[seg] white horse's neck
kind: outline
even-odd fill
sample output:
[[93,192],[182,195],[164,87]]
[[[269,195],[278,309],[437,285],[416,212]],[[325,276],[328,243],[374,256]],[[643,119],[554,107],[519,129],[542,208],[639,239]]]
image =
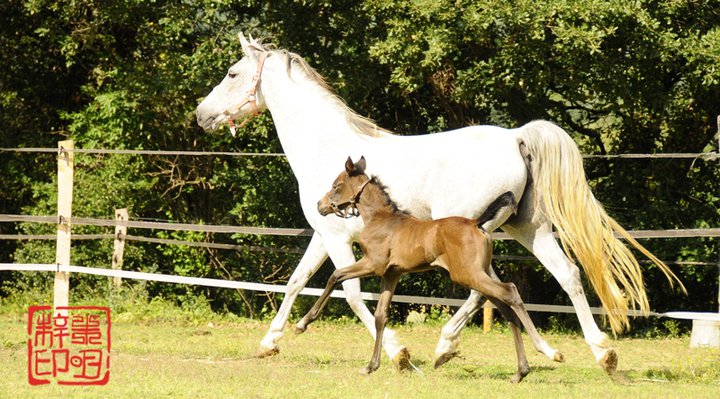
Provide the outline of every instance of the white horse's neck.
[[[318,157],[327,157],[328,153],[346,148],[348,153],[344,157],[360,148],[365,141],[356,134],[347,122],[344,106],[337,97],[319,84],[305,77],[303,73],[295,71],[289,77],[284,68],[279,71],[276,67],[265,72],[273,76],[263,76],[261,83],[261,91],[266,105],[271,114],[286,156],[299,180],[303,177],[317,173],[317,168],[326,164],[318,161]],[[342,166],[338,162],[338,169]]]

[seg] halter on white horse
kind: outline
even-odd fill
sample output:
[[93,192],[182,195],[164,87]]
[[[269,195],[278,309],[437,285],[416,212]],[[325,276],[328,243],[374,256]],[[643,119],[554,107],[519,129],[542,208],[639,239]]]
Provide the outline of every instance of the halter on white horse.
[[251,87],[246,94],[244,98],[232,106],[227,108],[223,113],[226,117],[232,136],[236,137],[236,127],[233,119],[245,105],[250,104],[253,110],[250,116],[245,119],[238,127],[241,128],[245,126],[249,121],[260,114],[257,106],[256,95],[257,88],[260,82],[262,71],[268,52],[263,52],[259,58],[256,72],[251,80]]
[[[489,231],[501,227],[535,255],[557,280],[570,297],[585,337],[597,362],[611,373],[617,366],[617,355],[609,345],[609,339],[597,326],[584,293],[578,268],[558,244],[553,235],[553,225],[559,231],[563,247],[580,262],[608,313],[613,330],[619,330],[628,325],[627,311],[633,306],[649,310],[640,268],[632,254],[613,234],[618,234],[652,260],[669,276],[674,277],[667,267],[630,237],[604,210],[591,193],[584,174],[581,155],[572,139],[560,128],[549,122],[535,121],[514,130],[490,126],[474,126],[449,132],[418,136],[396,136],[386,133],[352,111],[326,87],[321,77],[297,54],[267,49],[254,40],[249,41],[239,35],[245,56],[230,69],[243,72],[240,76],[257,76],[249,81],[255,89],[227,77],[197,107],[198,124],[212,131],[224,122],[267,109],[271,112],[282,146],[299,184],[300,201],[306,217],[315,232],[306,252],[288,283],[286,296],[261,345],[268,354],[276,353],[293,301],[328,255],[339,269],[355,262],[352,245],[363,225],[357,220],[320,216],[314,207],[336,175],[338,166],[349,156],[364,154],[373,168],[369,173],[381,175],[391,197],[403,209],[420,218],[437,218],[454,215],[472,218],[480,215],[492,200],[505,191],[511,191],[520,202],[519,214],[504,225],[509,215],[502,215],[484,228]],[[479,309],[483,299],[475,291],[443,329],[436,351],[436,358],[446,360],[455,355],[461,329]],[[360,298],[360,286],[356,280],[343,282],[348,303],[372,334],[374,330],[374,318]],[[385,332],[382,343],[392,359],[404,350],[390,330]],[[552,360],[555,351],[542,341],[535,347]],[[530,172],[525,165],[526,157],[532,158]]]

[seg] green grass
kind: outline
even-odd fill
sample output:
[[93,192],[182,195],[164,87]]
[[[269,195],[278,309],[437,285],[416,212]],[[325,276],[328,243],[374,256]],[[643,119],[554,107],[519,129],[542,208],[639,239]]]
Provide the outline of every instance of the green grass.
[[135,309],[113,314],[111,374],[109,385],[97,387],[30,386],[27,381],[26,321],[22,313],[0,311],[0,397],[26,398],[99,398],[245,398],[433,398],[444,397],[523,398],[530,397],[553,398],[716,398],[720,396],[720,354],[717,349],[689,349],[689,337],[661,339],[623,339],[612,342],[620,354],[619,377],[613,381],[596,365],[581,336],[569,334],[544,334],[549,343],[566,354],[567,363],[554,363],[532,350],[529,340],[525,339],[532,371],[520,385],[512,385],[508,382],[515,370],[515,358],[510,334],[502,328],[487,334],[474,327],[464,330],[460,349],[464,357],[453,360],[438,371],[432,369],[432,357],[440,327],[432,324],[394,326],[398,334],[411,351],[415,363],[425,374],[397,373],[385,357],[378,372],[367,377],[357,372],[369,360],[373,340],[360,324],[349,322],[316,322],[304,335],[294,336],[288,328],[279,356],[256,360],[253,355],[270,322],[210,315],[164,306],[168,314],[164,319],[156,315],[164,307],[156,304],[152,310]]

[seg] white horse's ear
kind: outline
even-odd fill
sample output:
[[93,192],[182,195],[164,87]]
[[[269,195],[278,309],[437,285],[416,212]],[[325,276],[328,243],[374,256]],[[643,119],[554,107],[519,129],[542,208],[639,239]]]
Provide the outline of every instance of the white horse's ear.
[[250,42],[247,40],[242,32],[238,32],[238,37],[240,41],[242,49],[244,54],[248,56],[254,56],[257,51],[252,45],[253,40],[251,36],[251,38]]
[[243,48],[244,49],[249,46],[249,43],[245,37],[242,31],[241,30],[238,34],[238,37]]

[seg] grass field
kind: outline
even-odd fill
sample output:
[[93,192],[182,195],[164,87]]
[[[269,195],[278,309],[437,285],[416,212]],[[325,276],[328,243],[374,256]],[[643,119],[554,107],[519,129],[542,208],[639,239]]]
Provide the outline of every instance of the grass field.
[[358,370],[369,360],[372,344],[370,336],[359,324],[352,322],[316,322],[304,335],[294,336],[288,328],[280,355],[265,359],[252,358],[270,322],[235,319],[192,320],[150,321],[115,314],[112,333],[111,376],[108,385],[98,387],[30,386],[27,379],[27,343],[26,320],[21,314],[0,313],[0,397],[7,398],[381,398],[463,398],[467,397],[508,398],[720,398],[720,352],[716,349],[689,349],[689,337],[666,339],[624,339],[613,341],[620,356],[618,377],[612,380],[595,364],[589,350],[580,335],[544,334],[549,343],[563,352],[568,362],[562,364],[554,363],[532,350],[529,340],[525,339],[532,371],[520,385],[513,385],[508,382],[515,370],[515,357],[509,332],[501,328],[487,334],[476,328],[464,330],[460,349],[464,357],[455,359],[437,371],[432,369],[432,355],[440,328],[439,324],[405,325],[394,326],[402,340],[411,351],[415,363],[425,375],[396,372],[386,357],[377,372],[369,376],[358,375]]

